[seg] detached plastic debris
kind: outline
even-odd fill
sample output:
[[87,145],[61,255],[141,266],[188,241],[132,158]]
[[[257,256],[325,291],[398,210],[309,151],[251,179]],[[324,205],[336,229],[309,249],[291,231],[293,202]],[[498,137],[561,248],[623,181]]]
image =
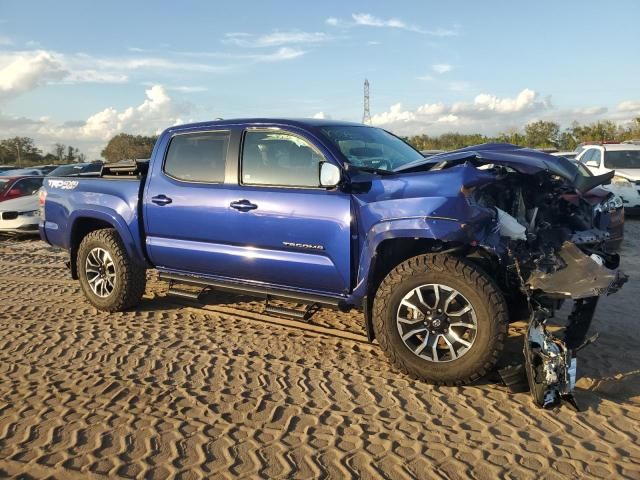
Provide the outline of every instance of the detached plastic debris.
[[616,291],[627,281],[628,277],[618,270],[613,270],[606,267],[602,258],[597,259],[584,253],[574,244],[568,241],[563,243],[561,248],[556,257],[558,269],[550,272],[546,272],[542,270],[534,270],[527,280],[528,287],[532,290],[540,290],[550,297],[579,299],[603,295],[607,295]]

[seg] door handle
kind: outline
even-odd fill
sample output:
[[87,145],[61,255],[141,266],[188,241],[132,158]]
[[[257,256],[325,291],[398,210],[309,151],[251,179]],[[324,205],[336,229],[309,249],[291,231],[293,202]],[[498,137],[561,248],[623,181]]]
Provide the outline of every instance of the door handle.
[[230,207],[240,211],[244,212],[256,209],[259,207],[257,205],[250,202],[249,200],[244,199],[242,200],[235,201],[230,204]]
[[161,206],[166,205],[172,203],[172,199],[168,197],[165,195],[160,195],[152,197],[151,201],[156,204]]

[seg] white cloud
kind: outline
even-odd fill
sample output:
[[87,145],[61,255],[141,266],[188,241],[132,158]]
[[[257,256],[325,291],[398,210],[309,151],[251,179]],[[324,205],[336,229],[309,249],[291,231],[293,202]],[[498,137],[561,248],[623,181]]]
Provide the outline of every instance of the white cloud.
[[13,54],[0,54],[0,96],[7,97],[14,96],[32,89],[52,81],[61,80],[70,74],[63,66],[61,61],[54,55],[49,52],[43,51],[35,51],[33,52],[20,52]]
[[257,61],[267,62],[271,62],[294,59],[299,57],[305,54],[305,52],[301,50],[293,48],[287,47],[283,47],[274,52],[270,54],[255,56],[251,57]]
[[554,108],[549,98],[543,98],[534,90],[526,88],[513,97],[502,97],[492,94],[478,94],[470,101],[461,101],[448,104],[442,103],[425,104],[413,109],[404,108],[400,103],[392,104],[388,110],[372,116],[372,124],[382,126],[402,135],[426,134],[437,135],[448,132],[495,134],[513,127],[519,128],[529,122],[539,120],[554,121],[567,128],[575,119],[583,124],[603,120],[611,120],[624,125],[640,113],[640,101],[626,101],[619,103],[615,109],[611,110],[605,106],[594,106],[563,109]]
[[64,80],[67,83],[124,83],[128,81],[128,75],[121,73],[115,73],[92,70],[80,70],[78,71],[70,72]]
[[[0,97],[9,98],[45,85],[55,83],[123,83],[128,81],[128,72],[140,70],[155,70],[189,72],[219,73],[225,70],[224,66],[190,62],[177,62],[161,58],[147,57],[106,58],[89,56],[85,54],[67,55],[53,51],[40,50],[0,53]],[[264,61],[272,61],[282,57],[294,57],[297,52],[277,51]]]
[[322,111],[315,113],[312,118],[317,119],[330,119],[331,117],[331,116]]
[[387,19],[385,20],[367,13],[355,13],[357,14],[352,14],[352,18],[356,25],[379,27],[388,27],[393,28],[408,29],[408,25],[401,20],[394,18]]
[[452,70],[452,66],[448,64],[435,64],[433,65],[432,66],[432,70],[437,73],[440,74],[446,73]]
[[631,112],[640,115],[640,101],[624,101],[620,103],[617,106],[616,110],[619,112]]
[[500,113],[510,113],[519,112],[525,110],[533,110],[545,106],[537,101],[538,93],[525,87],[515,98],[502,98],[489,94],[480,94],[475,97],[472,105],[462,103],[456,104],[451,108],[453,113],[461,112],[461,113],[473,111],[494,111]]
[[223,52],[187,51],[173,52],[186,57],[207,59],[214,58],[235,63],[224,66],[219,63],[220,68],[224,67],[227,71],[239,66],[239,64],[248,64],[264,62],[283,61],[290,60],[304,55],[306,51],[293,47],[282,47],[274,51],[267,53],[227,53]]
[[432,76],[427,74],[428,75],[424,75],[416,77],[419,80],[428,81],[432,81],[433,79],[433,77]]
[[450,104],[439,103],[422,105],[413,110],[404,108],[400,103],[393,104],[388,111],[377,114],[372,117],[372,123],[376,125],[384,125],[402,134],[411,134],[424,133],[437,134],[449,131],[495,133],[509,125],[515,124],[522,125],[531,117],[543,114],[551,109],[550,102],[538,99],[539,95],[531,89],[524,89],[514,97],[500,97],[490,94],[481,94],[476,96],[472,102],[458,102]]
[[196,93],[208,91],[208,88],[203,86],[187,86],[180,85],[176,86],[166,87],[168,88],[166,89],[178,91],[184,93]]
[[334,17],[330,17],[325,20],[325,23],[330,26],[347,28],[360,26],[369,27],[388,28],[404,30],[438,37],[458,36],[459,32],[459,28],[457,25],[452,28],[443,28],[427,29],[416,25],[410,24],[401,19],[392,17],[386,19],[375,16],[369,13],[353,13],[350,20],[344,20]]
[[396,103],[390,107],[388,111],[383,113],[374,115],[372,118],[372,124],[377,125],[395,124],[395,123],[412,121],[416,119],[416,113],[402,109],[402,103]]
[[21,117],[12,117],[0,114],[0,129],[8,136],[15,134],[30,136],[47,152],[55,142],[70,144],[88,153],[90,159],[96,158],[112,136],[123,132],[135,134],[157,134],[169,126],[185,122],[192,109],[189,105],[175,102],[168,94],[166,89],[160,85],[154,85],[145,91],[145,99],[138,106],[131,106],[120,110],[113,107],[108,107],[90,116],[86,120],[55,124],[45,118],[34,120]]
[[229,44],[241,47],[274,47],[295,44],[315,44],[328,41],[330,38],[326,33],[320,32],[284,31],[278,31],[267,34],[258,35],[241,32],[231,33],[226,33],[223,43]]

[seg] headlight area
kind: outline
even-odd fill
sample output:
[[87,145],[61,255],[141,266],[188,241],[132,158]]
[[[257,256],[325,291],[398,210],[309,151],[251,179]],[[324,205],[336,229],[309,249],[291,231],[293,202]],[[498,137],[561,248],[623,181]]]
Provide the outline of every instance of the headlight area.
[[623,205],[623,201],[621,197],[617,195],[612,195],[614,196],[608,199],[604,202],[606,207],[611,211],[611,210],[615,210],[622,207]]
[[0,212],[0,220],[15,220],[20,217],[30,217],[38,215],[38,210],[32,210],[30,211],[19,212],[17,211],[8,211]]
[[35,216],[39,215],[39,210],[31,210],[33,211],[19,212],[19,216]]

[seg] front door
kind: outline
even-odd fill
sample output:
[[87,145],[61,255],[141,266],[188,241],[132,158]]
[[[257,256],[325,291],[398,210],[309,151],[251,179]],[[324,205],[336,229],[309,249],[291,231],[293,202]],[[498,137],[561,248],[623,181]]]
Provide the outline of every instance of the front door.
[[240,241],[241,254],[245,259],[243,276],[257,281],[336,293],[344,293],[350,288],[351,199],[349,195],[337,189],[320,188],[319,183],[320,162],[327,160],[313,141],[302,134],[280,129],[247,129],[243,137],[235,202],[230,216]]

